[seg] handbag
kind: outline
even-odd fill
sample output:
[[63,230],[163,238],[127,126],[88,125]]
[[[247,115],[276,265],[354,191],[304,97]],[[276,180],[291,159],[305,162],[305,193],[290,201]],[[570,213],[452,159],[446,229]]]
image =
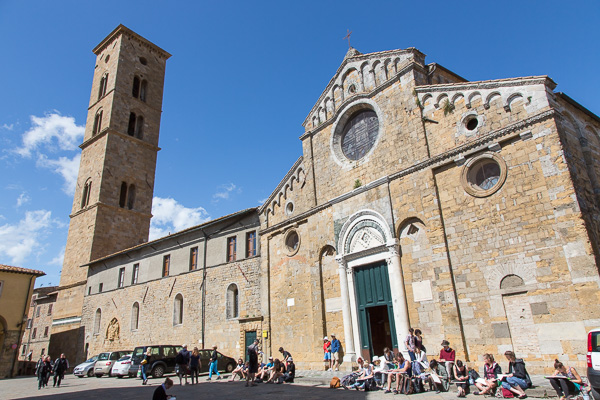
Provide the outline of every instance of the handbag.
[[142,365],[144,365],[148,363],[148,360],[147,359],[143,359],[140,363]]

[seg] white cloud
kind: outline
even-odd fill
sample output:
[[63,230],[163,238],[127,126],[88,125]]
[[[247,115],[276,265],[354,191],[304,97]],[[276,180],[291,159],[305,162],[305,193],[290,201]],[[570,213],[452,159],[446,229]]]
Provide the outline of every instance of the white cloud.
[[261,205],[265,203],[268,199],[269,198],[263,198],[265,199],[260,199],[258,200],[258,204]]
[[201,207],[195,208],[187,208],[171,198],[166,198],[154,197],[153,202],[152,211],[153,217],[151,221],[150,234],[150,241],[165,236],[202,223],[210,219],[205,209]]
[[41,117],[31,116],[32,128],[23,134],[23,146],[15,150],[18,154],[24,157],[30,157],[33,151],[38,149],[39,145],[44,145],[50,150],[54,150],[57,145],[60,150],[76,150],[84,134],[85,127],[76,124],[74,118],[60,115],[57,111]]
[[0,255],[3,258],[9,258],[14,265],[20,264],[30,255],[35,251],[39,250],[41,246],[40,242],[40,238],[46,233],[46,229],[50,227],[52,223],[50,211],[42,210],[30,211],[25,213],[25,218],[15,224],[6,224],[0,226]]
[[218,192],[213,195],[213,198],[218,199],[229,199],[230,195],[230,193],[234,191],[236,189],[236,185],[232,183],[221,185],[217,188]]
[[67,157],[61,157],[56,160],[49,159],[44,155],[40,153],[37,163],[38,166],[50,169],[59,174],[63,177],[64,181],[62,189],[67,195],[71,196],[74,194],[76,185],[81,155],[77,154],[71,160]]
[[14,128],[14,124],[7,124],[5,123],[1,125],[0,128],[3,129],[10,131],[12,131]]
[[21,207],[22,205],[27,203],[31,200],[29,196],[24,192],[22,192],[19,196],[17,200],[17,208]]
[[65,247],[64,245],[58,255],[51,260],[48,264],[49,265],[51,265],[62,266],[63,264],[65,252]]

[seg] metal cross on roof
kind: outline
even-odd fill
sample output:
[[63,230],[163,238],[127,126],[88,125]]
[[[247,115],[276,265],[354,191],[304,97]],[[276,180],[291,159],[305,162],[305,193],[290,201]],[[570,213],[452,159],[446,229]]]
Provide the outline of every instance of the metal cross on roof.
[[350,42],[350,37],[352,33],[352,31],[347,30],[347,35],[342,39],[345,40],[347,39],[348,41],[349,48],[351,47]]

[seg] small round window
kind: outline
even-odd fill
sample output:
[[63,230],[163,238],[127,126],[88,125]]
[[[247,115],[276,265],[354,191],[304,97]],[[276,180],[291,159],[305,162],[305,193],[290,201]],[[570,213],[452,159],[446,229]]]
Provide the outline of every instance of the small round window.
[[298,251],[300,243],[300,239],[298,234],[295,230],[291,230],[285,237],[285,246],[289,255],[293,255],[294,254]]
[[289,215],[293,214],[294,208],[294,203],[291,201],[289,201],[285,207],[285,211],[287,215]]
[[359,160],[367,154],[375,144],[379,133],[379,121],[376,113],[372,110],[360,110],[350,118],[344,127],[342,132],[341,147],[344,156],[353,161]]
[[479,123],[479,122],[476,116],[470,116],[465,122],[465,126],[467,130],[472,131],[476,129],[478,127]]
[[140,57],[139,60],[142,65],[147,65],[147,59],[143,57]]
[[488,153],[471,159],[465,166],[463,172],[463,185],[468,193],[477,197],[486,197],[496,192],[502,185],[506,178],[506,165],[503,159],[497,155],[492,153]]

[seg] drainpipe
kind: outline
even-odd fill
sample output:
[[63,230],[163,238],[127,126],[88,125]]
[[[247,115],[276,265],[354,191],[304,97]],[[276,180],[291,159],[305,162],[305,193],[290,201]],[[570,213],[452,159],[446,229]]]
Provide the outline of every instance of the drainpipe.
[[[13,355],[9,377],[13,378],[14,374],[15,365],[18,359],[18,352],[21,347],[22,343],[22,331],[19,335],[17,344],[17,348]],[[35,278],[34,274],[30,278],[28,294],[27,298],[26,298],[23,311],[23,315],[25,316],[25,324],[27,320],[27,308],[30,303],[30,299],[32,294],[32,289],[33,281]],[[32,327],[33,325],[33,316],[32,318]],[[22,327],[23,322],[21,322]],[[31,335],[31,330],[30,333]]]

